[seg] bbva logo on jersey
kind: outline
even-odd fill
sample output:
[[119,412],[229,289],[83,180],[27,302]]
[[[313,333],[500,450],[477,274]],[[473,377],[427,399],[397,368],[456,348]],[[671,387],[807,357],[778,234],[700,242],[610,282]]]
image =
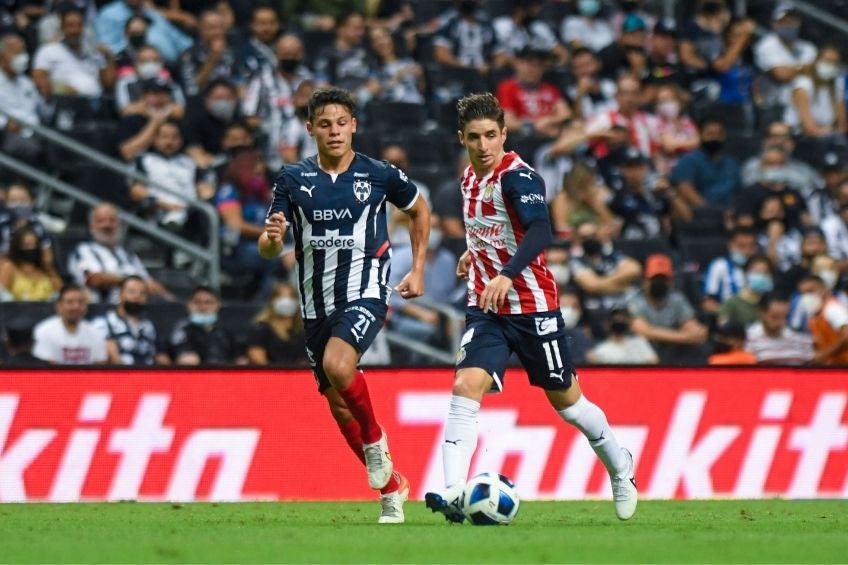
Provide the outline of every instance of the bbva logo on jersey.
[[353,191],[355,196],[357,200],[363,203],[367,201],[371,193],[371,186],[370,181],[366,180],[355,180],[353,184]]

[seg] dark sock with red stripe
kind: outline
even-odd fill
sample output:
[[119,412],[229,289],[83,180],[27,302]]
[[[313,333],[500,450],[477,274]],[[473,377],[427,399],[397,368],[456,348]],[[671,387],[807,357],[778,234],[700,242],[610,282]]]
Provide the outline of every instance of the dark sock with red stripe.
[[339,393],[345,401],[347,406],[360,426],[362,443],[369,444],[379,441],[383,433],[377,422],[373,411],[366,381],[361,370],[358,369],[350,385],[345,390],[339,390]]
[[[363,444],[361,437],[360,426],[356,420],[352,420],[346,423],[336,422],[348,445],[360,461],[364,464],[365,460],[362,448]],[[386,494],[394,492],[399,489],[401,480],[399,472],[393,472],[389,481],[380,491],[381,494]]]

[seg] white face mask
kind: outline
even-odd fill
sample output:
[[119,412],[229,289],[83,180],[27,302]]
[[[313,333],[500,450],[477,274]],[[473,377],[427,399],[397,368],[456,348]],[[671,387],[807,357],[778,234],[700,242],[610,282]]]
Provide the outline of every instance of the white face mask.
[[552,273],[557,284],[561,286],[567,284],[570,279],[570,270],[567,265],[559,264],[552,264],[547,267]]
[[662,101],[657,103],[656,108],[658,113],[662,116],[668,119],[673,119],[678,117],[680,113],[680,105],[677,101],[673,100],[668,100],[666,101]]
[[273,307],[274,311],[277,315],[284,316],[290,316],[295,314],[300,306],[294,298],[288,297],[281,297],[274,300]]
[[818,275],[829,289],[834,289],[839,279],[839,275],[837,271],[828,269],[822,271],[818,273]]
[[566,329],[573,329],[577,324],[579,320],[580,316],[580,312],[571,306],[564,306],[560,308],[564,320],[564,324]]
[[801,296],[798,304],[801,309],[810,316],[817,314],[821,308],[822,304],[822,298],[818,294],[812,293],[806,293]]
[[17,54],[13,57],[10,63],[13,71],[17,74],[23,74],[26,70],[29,64],[29,56],[26,52]]
[[839,70],[838,66],[833,63],[826,61],[820,61],[815,64],[815,68],[818,75],[821,79],[826,80],[833,80],[838,76]]
[[162,63],[155,61],[147,61],[137,64],[137,72],[140,78],[145,79],[149,79],[158,76],[162,69]]

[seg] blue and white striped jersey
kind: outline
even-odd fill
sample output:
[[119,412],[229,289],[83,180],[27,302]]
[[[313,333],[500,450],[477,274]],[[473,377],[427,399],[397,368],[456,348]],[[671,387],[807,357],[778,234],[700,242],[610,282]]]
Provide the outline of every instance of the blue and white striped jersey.
[[283,167],[275,180],[273,201],[267,216],[279,212],[283,213],[293,229],[303,314],[308,319],[324,318],[348,302],[362,298],[376,298],[388,302],[390,291],[388,284],[391,251],[388,236],[386,209],[387,201],[403,210],[411,209],[418,197],[418,189],[402,171],[387,163],[356,153],[347,172],[330,175],[319,168],[316,155]]

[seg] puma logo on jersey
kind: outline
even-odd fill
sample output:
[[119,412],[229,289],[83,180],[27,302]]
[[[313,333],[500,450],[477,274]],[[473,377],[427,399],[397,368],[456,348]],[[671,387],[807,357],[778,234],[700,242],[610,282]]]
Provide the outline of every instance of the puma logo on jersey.
[[312,186],[308,188],[302,185],[301,184],[300,189],[300,190],[307,193],[311,199],[312,195],[312,191],[314,190],[315,186],[316,185],[312,185]]
[[520,177],[525,177],[529,179],[527,180],[532,180],[532,173],[530,172],[525,172],[527,173],[521,172],[519,174]]

